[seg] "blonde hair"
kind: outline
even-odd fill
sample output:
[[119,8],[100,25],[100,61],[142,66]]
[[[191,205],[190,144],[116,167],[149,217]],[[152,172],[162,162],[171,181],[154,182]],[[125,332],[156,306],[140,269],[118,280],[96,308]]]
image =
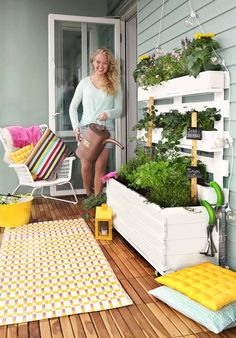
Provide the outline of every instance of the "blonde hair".
[[105,48],[98,48],[90,58],[90,62],[93,63],[95,59],[95,58],[98,54],[102,54],[106,56],[108,61],[108,69],[106,73],[105,74],[105,78],[104,89],[108,94],[112,95],[116,95],[118,90],[118,86],[120,81],[120,75],[118,63],[109,49]]

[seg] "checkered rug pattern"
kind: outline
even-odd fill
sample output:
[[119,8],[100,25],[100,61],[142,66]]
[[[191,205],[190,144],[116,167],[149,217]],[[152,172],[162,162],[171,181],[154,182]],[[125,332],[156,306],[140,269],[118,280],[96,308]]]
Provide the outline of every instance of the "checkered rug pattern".
[[83,219],[53,221],[34,223],[14,228],[5,228],[0,253],[0,325],[18,323],[57,317],[74,314],[104,310],[130,305],[132,301],[122,288],[114,273],[89,228]]

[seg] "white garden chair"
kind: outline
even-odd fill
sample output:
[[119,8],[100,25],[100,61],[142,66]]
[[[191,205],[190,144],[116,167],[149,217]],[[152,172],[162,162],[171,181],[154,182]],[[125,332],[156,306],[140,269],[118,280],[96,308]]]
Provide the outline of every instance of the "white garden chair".
[[[72,174],[72,167],[75,157],[66,157],[61,164],[57,172],[57,178],[53,180],[38,180],[34,181],[28,168],[25,164],[9,164],[9,167],[14,169],[18,178],[19,183],[12,193],[15,194],[18,189],[22,186],[26,186],[32,188],[31,194],[33,195],[38,189],[42,197],[61,201],[75,204],[79,203],[77,197],[73,187],[70,181]],[[49,196],[44,194],[44,187],[50,187],[60,185],[65,185],[65,184],[69,185],[71,191],[74,197],[74,200],[58,198],[50,195]],[[0,133],[0,140],[2,143],[5,151],[8,152],[9,150],[9,144],[7,144],[7,140],[3,138]],[[41,124],[40,126],[42,133],[49,127],[45,124]]]
[[[40,195],[45,198],[76,204],[78,203],[77,197],[73,187],[70,181],[72,174],[72,164],[76,157],[68,157],[64,159],[57,172],[57,178],[54,180],[38,180],[34,181],[28,168],[25,164],[10,164],[9,167],[13,168],[15,171],[19,181],[19,183],[12,193],[14,195],[21,186],[27,186],[33,188],[31,192],[32,196],[38,189],[40,191]],[[74,200],[64,199],[44,194],[44,187],[50,187],[59,185],[63,185],[68,184],[74,197]]]

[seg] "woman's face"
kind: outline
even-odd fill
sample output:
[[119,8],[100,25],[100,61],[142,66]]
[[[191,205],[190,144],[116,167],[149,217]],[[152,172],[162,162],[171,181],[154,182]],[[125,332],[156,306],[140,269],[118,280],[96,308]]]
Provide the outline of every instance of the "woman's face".
[[95,74],[100,75],[104,75],[107,71],[109,66],[107,56],[104,54],[97,54],[94,59],[93,64],[93,66]]

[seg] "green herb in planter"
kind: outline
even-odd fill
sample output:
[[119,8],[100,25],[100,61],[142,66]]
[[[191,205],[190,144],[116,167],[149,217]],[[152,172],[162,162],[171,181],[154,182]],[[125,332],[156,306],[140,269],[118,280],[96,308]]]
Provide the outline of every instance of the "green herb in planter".
[[[157,162],[153,161],[143,164],[139,166],[127,175],[126,179],[128,182],[128,187],[132,188],[145,196],[149,202],[155,203],[163,207],[187,206],[191,204],[190,181],[186,174],[186,170],[191,164],[191,158],[187,157],[176,157],[175,159],[169,160],[165,160]],[[198,167],[200,170],[204,179],[207,177],[205,165],[199,162]]]

